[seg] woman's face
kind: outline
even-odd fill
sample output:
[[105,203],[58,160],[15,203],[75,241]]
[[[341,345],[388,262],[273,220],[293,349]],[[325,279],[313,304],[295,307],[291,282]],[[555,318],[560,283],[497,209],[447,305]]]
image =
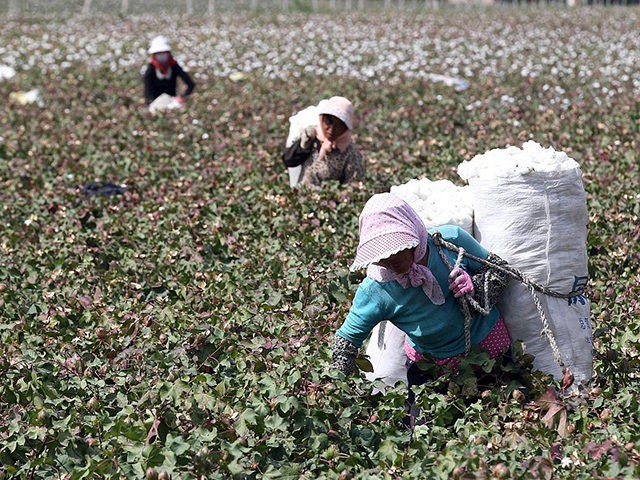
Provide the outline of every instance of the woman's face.
[[378,264],[392,271],[397,274],[403,274],[407,272],[413,263],[414,261],[415,248],[411,248],[396,253],[385,259],[379,261]]
[[169,60],[170,56],[170,52],[159,52],[154,54],[155,59],[161,64],[167,63]]
[[332,115],[326,114],[321,114],[320,117],[322,130],[327,139],[331,141],[335,140],[348,130],[348,129],[344,122],[338,118]]

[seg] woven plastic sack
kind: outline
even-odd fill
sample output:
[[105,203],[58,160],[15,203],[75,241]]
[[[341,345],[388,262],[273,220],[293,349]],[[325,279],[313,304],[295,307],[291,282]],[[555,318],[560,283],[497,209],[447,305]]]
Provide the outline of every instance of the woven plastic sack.
[[[474,169],[461,163],[457,172],[468,180],[474,211],[474,230],[476,239],[486,248],[506,260],[528,278],[553,290],[565,294],[576,292],[585,286],[588,278],[586,245],[588,216],[581,171],[577,163],[565,155],[529,142],[518,152],[509,147],[509,152],[494,150],[473,159]],[[557,379],[563,378],[563,367],[555,359],[554,354],[559,353],[562,363],[573,373],[576,383],[586,383],[592,378],[593,351],[589,303],[585,297],[577,293],[569,299],[537,294],[557,345],[557,352],[544,334],[542,321],[529,289],[520,282],[511,280],[498,307],[506,321],[512,341],[520,340],[524,342],[526,352],[534,356],[533,368],[551,374]]]

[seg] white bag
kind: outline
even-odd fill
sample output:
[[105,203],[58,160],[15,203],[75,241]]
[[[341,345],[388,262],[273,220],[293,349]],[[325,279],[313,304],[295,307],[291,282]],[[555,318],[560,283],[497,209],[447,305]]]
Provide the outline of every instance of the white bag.
[[149,110],[152,114],[167,110],[179,109],[183,108],[183,104],[181,103],[174,97],[165,93],[163,93],[156,98],[149,106]]
[[407,383],[407,357],[404,346],[405,338],[405,333],[389,321],[383,321],[376,326],[371,333],[368,344],[366,348],[366,353],[373,367],[374,372],[369,372],[364,375],[371,381],[380,380],[386,384],[392,386],[399,381]]
[[[286,144],[287,148],[293,145],[295,141],[300,139],[303,131],[310,126],[317,126],[319,122],[319,107],[328,100],[321,100],[317,106],[310,106],[298,112],[289,118],[290,125]],[[294,187],[299,183],[302,167],[301,165],[294,167],[289,167],[289,179],[291,187]]]
[[[488,164],[484,166],[487,173],[468,177],[474,212],[474,228],[476,239],[487,249],[503,258],[531,280],[558,292],[568,294],[584,287],[588,278],[586,245],[588,217],[585,194],[582,183],[582,173],[576,162],[568,169],[567,157],[525,143],[526,148],[518,154],[517,173],[499,174]],[[576,382],[585,383],[592,378],[593,350],[588,301],[580,294],[569,299],[537,294],[546,315],[563,363],[573,374]],[[498,306],[507,324],[512,341],[523,340],[525,351],[535,357],[533,365],[535,369],[551,374],[557,379],[563,378],[562,368],[554,359],[554,353],[549,340],[543,333],[542,321],[529,289],[520,282],[512,280]],[[554,159],[563,161],[562,167],[540,169],[540,164],[523,168],[527,155],[536,155],[552,165]],[[489,152],[482,157],[491,156]]]

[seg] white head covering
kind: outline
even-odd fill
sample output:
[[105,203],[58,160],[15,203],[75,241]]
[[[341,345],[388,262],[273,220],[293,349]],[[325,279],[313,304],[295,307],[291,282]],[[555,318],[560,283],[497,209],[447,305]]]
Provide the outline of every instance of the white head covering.
[[353,130],[354,110],[353,105],[347,98],[339,96],[333,96],[329,100],[320,102],[318,105],[318,114],[328,114],[336,117],[343,121],[349,130]]
[[160,35],[153,38],[151,42],[150,47],[148,51],[149,54],[153,54],[161,52],[171,52],[171,49],[168,38],[162,35]]

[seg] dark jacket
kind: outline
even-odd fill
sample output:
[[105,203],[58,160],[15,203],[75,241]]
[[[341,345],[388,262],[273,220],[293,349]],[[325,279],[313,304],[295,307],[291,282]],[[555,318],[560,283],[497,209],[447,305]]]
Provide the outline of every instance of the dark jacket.
[[145,100],[147,104],[151,103],[159,96],[164,93],[172,96],[176,96],[177,79],[179,76],[186,86],[186,91],[180,95],[185,98],[193,92],[195,85],[189,74],[184,71],[178,63],[171,66],[171,77],[164,79],[159,79],[156,74],[155,67],[149,62],[144,75],[144,90]]

